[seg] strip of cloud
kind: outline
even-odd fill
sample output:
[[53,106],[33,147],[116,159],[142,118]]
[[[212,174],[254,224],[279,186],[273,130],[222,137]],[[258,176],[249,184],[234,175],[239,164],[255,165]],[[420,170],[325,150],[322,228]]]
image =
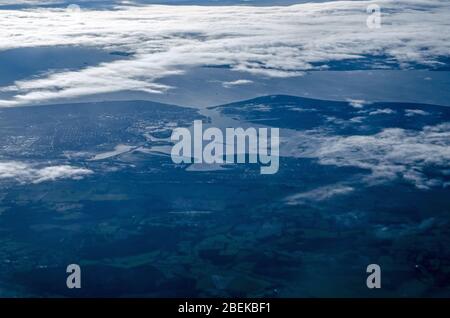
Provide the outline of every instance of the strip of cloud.
[[324,165],[333,165],[339,167],[354,167],[366,170],[370,173],[363,181],[369,184],[377,184],[395,180],[400,178],[415,185],[418,189],[429,189],[433,187],[445,187],[450,186],[447,175],[450,161],[450,122],[434,126],[427,126],[418,131],[395,128],[385,129],[376,135],[355,135],[349,136],[329,135],[321,131],[315,131],[304,133],[300,133],[289,141],[281,150],[281,154],[303,158],[310,158],[317,159],[318,163]]
[[67,165],[60,165],[37,168],[25,163],[13,161],[8,162],[0,162],[0,180],[4,179],[7,180],[13,180],[22,183],[32,183],[36,184],[48,181],[53,181],[61,179],[71,179],[78,180],[93,173],[91,170]]
[[253,83],[253,81],[244,79],[238,79],[240,80],[224,82],[222,83],[223,87],[228,88],[235,87],[233,86],[247,85]]
[[[8,99],[0,101],[0,106],[13,106],[88,95],[129,90],[153,93],[163,93],[171,87],[158,83],[161,78],[176,74],[182,75],[189,68],[205,65],[227,65],[233,70],[264,76],[277,77],[298,76],[309,70],[320,69],[320,65],[328,62],[362,58],[371,55],[386,56],[402,65],[415,64],[436,65],[442,57],[450,56],[450,33],[448,19],[450,8],[446,0],[380,0],[376,1],[342,1],[322,3],[309,3],[283,7],[258,7],[224,6],[219,7],[142,5],[138,7],[132,6],[119,6],[112,10],[87,10],[74,14],[62,9],[1,10],[0,15],[0,51],[16,48],[43,46],[83,46],[134,53],[132,57],[124,60],[110,62],[74,71],[63,71],[22,80],[0,90],[8,93]],[[383,20],[381,29],[368,29],[366,25],[367,14],[366,9],[369,3],[377,3],[382,8]],[[354,102],[356,108],[362,103]]]
[[340,184],[335,184],[333,185],[329,185],[321,187],[308,191],[289,196],[285,199],[286,205],[297,205],[313,201],[318,202],[330,199],[336,196],[344,195],[354,191],[354,188],[346,185]]
[[0,5],[25,5],[23,4],[30,5],[40,5],[59,4],[64,2],[60,0],[0,0]]
[[370,116],[377,115],[391,114],[395,114],[396,112],[396,111],[389,108],[386,108],[382,109],[377,109],[373,111],[369,112],[369,114]]
[[410,117],[418,115],[425,116],[431,114],[427,112],[419,109],[406,109],[405,112],[405,116]]

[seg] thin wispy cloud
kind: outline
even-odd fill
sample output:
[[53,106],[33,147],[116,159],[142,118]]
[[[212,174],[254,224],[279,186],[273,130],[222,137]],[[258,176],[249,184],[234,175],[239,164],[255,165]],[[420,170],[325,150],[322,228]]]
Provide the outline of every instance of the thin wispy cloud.
[[56,4],[63,3],[63,1],[59,0],[0,0],[0,5],[21,5],[25,4],[28,5],[39,5]]
[[450,27],[448,23],[450,8],[447,1],[380,0],[374,2],[381,6],[383,14],[383,23],[381,29],[368,29],[366,25],[368,1],[346,1],[301,4],[285,7],[252,7],[232,6],[212,7],[190,6],[119,6],[112,10],[84,10],[80,13],[56,9],[2,10],[0,14],[0,50],[28,47],[47,46],[81,46],[133,53],[129,58],[71,71],[62,71],[21,80],[0,90],[8,93],[8,100],[0,100],[0,106],[12,106],[96,94],[129,90],[153,93],[163,93],[172,87],[161,84],[159,80],[167,76],[176,74],[180,75],[190,68],[205,65],[227,65],[231,70],[272,77],[300,76],[304,71],[318,69],[329,62],[361,58],[369,55],[386,56],[397,61],[399,65],[415,64],[436,65],[442,57],[450,55]]
[[292,195],[286,198],[285,199],[286,204],[290,205],[294,205],[303,204],[309,202],[318,202],[328,200],[337,196],[340,196],[348,194],[354,191],[354,188],[350,186],[342,184],[332,184],[334,185],[329,185],[321,187],[308,191]]
[[419,109],[406,109],[405,112],[405,116],[410,117],[416,116],[417,115],[422,116],[431,115],[427,112]]
[[396,111],[389,108],[385,108],[383,109],[379,109],[369,112],[370,117],[371,116],[378,115],[384,115],[395,114],[396,112]]

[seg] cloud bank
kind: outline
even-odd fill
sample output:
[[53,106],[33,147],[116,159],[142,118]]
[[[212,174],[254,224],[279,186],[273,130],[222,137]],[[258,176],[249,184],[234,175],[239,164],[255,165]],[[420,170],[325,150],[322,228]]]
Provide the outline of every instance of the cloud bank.
[[400,178],[415,185],[419,189],[429,189],[433,187],[450,187],[450,173],[448,166],[450,159],[450,122],[435,126],[426,126],[419,131],[396,128],[383,129],[380,133],[373,135],[331,136],[319,131],[301,133],[294,139],[302,141],[297,146],[287,145],[286,149],[295,149],[286,154],[297,157],[317,159],[318,163],[324,165],[332,165],[340,167],[354,167],[363,169],[371,172],[362,180],[367,184],[372,185],[395,180]]
[[[323,68],[327,63],[370,56],[382,56],[403,66],[412,64],[437,65],[442,57],[450,56],[450,26],[448,22],[450,7],[446,0],[381,0],[375,1],[345,1],[322,3],[309,3],[283,7],[258,7],[224,6],[220,7],[144,5],[140,6],[119,6],[112,10],[84,10],[80,13],[56,9],[0,10],[0,51],[17,48],[44,46],[83,46],[132,53],[130,58],[70,71],[61,71],[17,81],[12,85],[0,88],[0,92],[6,93],[9,97],[0,101],[0,106],[13,106],[88,95],[128,90],[155,93],[163,93],[171,88],[158,82],[168,75],[181,74],[189,68],[206,65],[217,65],[226,66],[234,70],[270,77],[285,77],[301,75],[305,71]],[[366,10],[368,3],[376,3],[382,7],[382,28],[369,30],[366,25],[367,14]]]
[[78,180],[93,173],[93,171],[84,168],[74,167],[67,165],[50,166],[42,168],[36,168],[28,164],[20,162],[13,161],[11,162],[0,162],[0,180],[5,179],[5,180],[10,179],[22,183],[32,183],[36,184],[48,181],[53,181],[61,179],[73,179]]

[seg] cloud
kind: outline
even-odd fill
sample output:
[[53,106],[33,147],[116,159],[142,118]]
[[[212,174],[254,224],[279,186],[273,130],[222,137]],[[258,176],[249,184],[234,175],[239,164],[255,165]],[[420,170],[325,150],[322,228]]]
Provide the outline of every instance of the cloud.
[[225,88],[229,88],[235,86],[245,85],[253,83],[253,81],[244,79],[240,79],[235,81],[223,82],[222,84]]
[[405,116],[410,117],[417,115],[420,115],[425,116],[431,114],[427,112],[422,110],[416,109],[406,109],[405,112]]
[[62,1],[56,0],[0,0],[0,5],[21,5],[25,4],[30,5],[40,5],[57,4],[62,3]]
[[[428,189],[434,187],[445,187],[450,186],[448,179],[448,167],[450,160],[450,122],[434,126],[427,126],[418,131],[395,128],[385,129],[379,133],[372,135],[360,135],[344,136],[328,135],[321,131],[315,131],[298,134],[285,148],[281,148],[281,154],[304,158],[312,158],[317,159],[318,163],[324,165],[332,165],[340,167],[354,167],[363,169],[371,172],[363,181],[369,184],[376,184],[394,180],[400,178],[413,184],[419,189]],[[292,145],[297,140],[297,145]]]
[[[21,80],[0,90],[8,93],[8,99],[0,100],[0,106],[12,106],[96,94],[129,90],[153,93],[163,93],[172,87],[158,83],[162,78],[176,74],[181,75],[190,68],[205,65],[227,65],[233,70],[264,76],[275,77],[298,76],[309,70],[320,69],[324,63],[374,56],[385,56],[401,65],[416,64],[437,65],[442,57],[450,56],[450,34],[448,22],[450,11],[447,1],[433,0],[379,0],[374,2],[382,7],[382,28],[373,30],[366,27],[366,8],[370,1],[340,1],[324,3],[309,3],[283,7],[203,6],[162,6],[156,5],[118,6],[113,10],[94,10],[83,8],[82,12],[74,15],[64,9],[54,9],[0,10],[0,51],[16,48],[44,46],[82,46],[134,53],[126,59],[70,71],[62,70]],[[362,104],[354,101],[355,108]]]
[[0,162],[0,180],[5,179],[10,179],[22,183],[40,183],[48,181],[54,181],[60,179],[73,179],[78,180],[93,173],[93,171],[84,168],[74,167],[67,165],[50,166],[42,168],[37,168],[25,163],[12,161],[10,162]]
[[370,104],[371,103],[364,100],[358,99],[347,99],[347,100],[352,107],[357,108],[363,108],[364,105]]
[[354,123],[360,123],[364,121],[365,117],[361,116],[357,116],[352,118],[351,119],[350,117],[349,122]]
[[78,168],[66,165],[62,165],[60,166],[51,166],[36,170],[35,173],[36,178],[33,181],[33,183],[39,183],[47,181],[54,181],[58,179],[73,179],[77,180],[81,179],[85,176],[94,173],[90,170],[82,168]]
[[[82,5],[84,3],[88,3],[92,4],[92,2],[97,2],[101,3],[103,1],[101,0],[74,0],[76,1],[68,0],[0,0],[0,5],[27,5],[34,6],[55,5],[67,5],[67,6],[71,5],[75,2],[76,3],[78,3],[78,5]],[[109,1],[112,3],[117,3],[121,1],[114,0]]]
[[306,202],[315,201],[322,201],[327,200],[339,195],[344,195],[354,191],[354,188],[346,185],[340,184],[335,184],[333,185],[329,185],[293,195],[290,196],[285,199],[286,204],[291,205],[295,205],[302,204]]
[[375,115],[390,114],[395,114],[396,112],[396,111],[389,108],[386,108],[382,109],[377,109],[373,111],[369,112],[370,117],[371,116]]

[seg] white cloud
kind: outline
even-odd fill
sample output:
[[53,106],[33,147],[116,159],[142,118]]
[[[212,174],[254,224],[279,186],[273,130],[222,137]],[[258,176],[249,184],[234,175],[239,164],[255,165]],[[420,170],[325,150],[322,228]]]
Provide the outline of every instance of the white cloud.
[[386,108],[382,109],[377,109],[373,111],[369,112],[369,115],[373,116],[374,115],[391,114],[395,114],[396,112],[396,111],[389,108]]
[[240,80],[224,82],[221,84],[226,88],[228,88],[236,86],[245,85],[253,83],[253,81],[244,79],[238,79]]
[[30,5],[39,5],[58,4],[63,2],[59,0],[0,0],[0,5],[21,5],[25,4]]
[[361,116],[358,116],[351,118],[348,120],[352,123],[360,123],[364,121],[365,117]]
[[[450,55],[450,32],[448,22],[450,8],[447,1],[433,0],[376,0],[382,9],[383,23],[381,29],[371,30],[366,27],[366,8],[370,1],[342,1],[323,3],[308,3],[285,7],[199,6],[121,6],[113,10],[91,10],[83,8],[82,13],[74,15],[60,9],[0,10],[0,50],[24,47],[73,45],[131,52],[136,53],[127,59],[105,63],[75,71],[63,71],[22,80],[2,89],[13,95],[10,99],[0,101],[0,106],[11,106],[79,96],[128,90],[163,93],[171,87],[157,83],[160,79],[172,74],[181,74],[189,68],[201,65],[229,65],[232,69],[264,76],[279,77],[295,76],[316,68],[314,64],[372,55],[385,55],[393,58],[403,65],[410,63],[436,64],[439,57]],[[364,105],[356,101],[355,108]]]
[[77,180],[83,178],[83,177],[93,173],[91,170],[67,165],[50,166],[42,168],[37,168],[25,163],[13,161],[9,162],[0,162],[0,179],[9,179],[17,181],[21,183],[39,183],[47,181],[54,181],[60,179],[73,179]]
[[[375,184],[402,178],[421,189],[426,189],[438,186],[447,186],[446,175],[450,160],[450,122],[434,126],[427,126],[418,131],[395,128],[385,129],[376,135],[360,135],[344,136],[328,135],[321,131],[313,131],[299,134],[288,141],[284,148],[281,148],[281,154],[305,158],[316,158],[319,164],[326,165],[332,165],[340,167],[355,167],[367,170],[371,173],[363,180],[370,184]],[[427,169],[431,169],[433,177],[427,174]]]
[[364,100],[356,99],[347,99],[347,100],[352,107],[357,108],[363,108],[364,105],[370,104],[371,103]]
[[411,117],[417,115],[425,116],[430,114],[429,113],[425,111],[417,109],[406,109],[405,112],[405,116]]
[[322,201],[327,200],[339,195],[344,195],[354,191],[354,188],[346,185],[340,184],[335,184],[333,185],[329,185],[311,190],[306,192],[299,193],[288,197],[285,200],[287,205],[296,205],[304,203],[310,201]]
[[62,165],[60,166],[52,166],[39,169],[35,171],[36,178],[33,181],[33,183],[39,183],[47,181],[53,181],[59,179],[73,179],[77,180],[81,179],[85,176],[94,173],[90,170],[82,168],[78,168],[66,165]]

